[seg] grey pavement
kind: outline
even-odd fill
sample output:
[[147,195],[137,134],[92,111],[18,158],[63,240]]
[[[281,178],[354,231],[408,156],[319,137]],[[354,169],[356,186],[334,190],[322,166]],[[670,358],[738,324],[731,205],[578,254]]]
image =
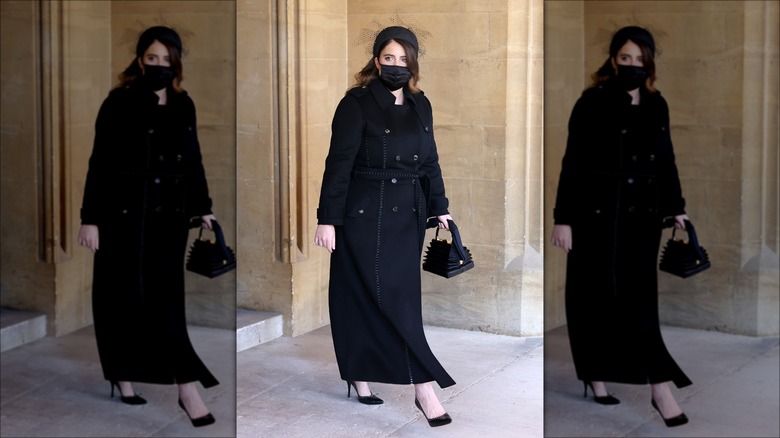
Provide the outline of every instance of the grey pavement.
[[[139,436],[288,437],[430,437],[553,437],[780,437],[780,340],[662,326],[668,348],[694,384],[674,392],[691,423],[668,429],[650,405],[648,386],[611,384],[608,389],[623,402],[615,406],[603,406],[582,397],[581,383],[575,378],[565,326],[549,331],[543,339],[504,336],[426,326],[429,344],[458,384],[438,392],[446,410],[453,416],[453,424],[431,429],[414,405],[412,386],[373,384],[371,389],[386,401],[382,406],[366,406],[346,397],[346,384],[339,379],[328,326],[295,338],[283,337],[235,354],[235,334],[231,331],[190,326],[189,331],[196,350],[222,384],[201,392],[218,423],[196,430],[176,404],[176,389],[171,385],[136,384],[136,390],[150,401],[146,406],[129,406],[108,397],[109,389],[100,369],[91,326],[60,338],[47,337],[0,354],[0,435],[4,437],[27,436]],[[541,412],[544,389],[544,420]]]
[[327,326],[295,338],[283,337],[245,350],[237,354],[237,427],[238,437],[423,437],[491,437],[541,437],[543,433],[543,345],[541,337],[515,337],[434,327],[425,327],[427,339],[434,353],[458,384],[442,390],[434,386],[444,407],[453,418],[452,424],[431,429],[415,405],[412,385],[371,384],[371,390],[385,400],[385,404],[374,406],[360,404],[354,397],[347,399],[346,383],[340,379],[334,355],[330,328]]
[[694,384],[682,389],[671,387],[680,405],[690,420],[688,424],[672,428],[665,427],[660,416],[650,405],[650,388],[646,385],[608,384],[608,391],[622,401],[619,405],[606,406],[595,403],[590,392],[588,400],[583,398],[582,382],[577,380],[571,359],[566,326],[545,333],[545,436],[556,437],[780,437],[780,378],[779,339],[743,336],[673,327],[661,327],[668,350]]
[[134,385],[135,391],[148,400],[146,405],[132,406],[121,403],[117,397],[111,400],[109,383],[103,379],[92,326],[58,338],[46,337],[4,352],[0,356],[0,437],[235,437],[235,331],[190,326],[188,330],[193,344],[200,357],[220,382],[217,386],[207,389],[198,386],[204,401],[216,418],[215,424],[195,429],[177,403],[178,394],[175,385],[157,385],[138,383]]

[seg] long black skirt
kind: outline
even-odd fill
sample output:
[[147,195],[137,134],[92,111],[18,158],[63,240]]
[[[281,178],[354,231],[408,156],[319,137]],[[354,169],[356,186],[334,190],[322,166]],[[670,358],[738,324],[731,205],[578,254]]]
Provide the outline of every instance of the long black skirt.
[[99,355],[105,379],[112,381],[125,381],[161,384],[178,384],[199,381],[206,388],[219,384],[195,352],[188,335],[185,314],[184,275],[184,262],[188,233],[187,222],[155,221],[149,218],[141,229],[136,221],[124,223],[120,221],[99,227],[100,248],[95,255],[93,282],[93,310],[94,326]]
[[578,379],[585,381],[602,381],[635,384],[652,384],[672,381],[678,387],[689,386],[691,382],[674,360],[664,344],[660,329],[658,309],[657,260],[662,228],[651,218],[634,219],[625,217],[616,222],[612,219],[572,226],[573,249],[568,253],[565,297],[567,321],[571,349]]
[[329,301],[332,335],[341,378],[350,381],[364,381],[397,384],[421,383],[435,381],[444,388],[455,384],[431,351],[424,334],[422,316],[420,266],[422,246],[419,225],[419,199],[415,196],[418,180],[400,180],[394,184],[361,180],[351,183],[348,205],[356,206],[347,215],[343,226],[336,226],[336,250],[331,254]]

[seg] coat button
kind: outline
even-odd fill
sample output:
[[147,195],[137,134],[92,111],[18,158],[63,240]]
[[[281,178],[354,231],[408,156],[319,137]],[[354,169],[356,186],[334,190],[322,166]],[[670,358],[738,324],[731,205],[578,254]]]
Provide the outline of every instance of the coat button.
[[601,210],[600,209],[596,209],[595,212],[595,214],[600,214],[601,212]]
[[182,155],[180,154],[179,154],[176,156],[176,160],[179,161],[183,160],[182,159]]
[[633,184],[634,180],[633,178],[628,178],[627,180],[628,184]]
[[417,157],[419,156],[415,154],[414,156],[413,154],[413,160],[416,161],[417,161],[419,157]]
[[412,212],[416,212],[417,211],[416,208],[413,207],[412,210]]
[[392,178],[391,181],[391,183],[395,184],[396,182],[397,184],[397,180],[396,178]]
[[636,162],[638,159],[639,158],[635,155],[632,156],[632,161]]
[[392,209],[393,212],[397,212],[398,211],[398,207],[396,206],[395,205]]
[[159,213],[163,210],[162,209],[161,206],[159,206],[155,208],[155,211]]
[[621,134],[625,134],[627,133],[627,129],[622,129],[621,132]]
[[636,209],[635,208],[634,206],[630,206],[628,209],[628,210],[630,213],[634,213]]
[[152,134],[154,133],[154,129],[149,129],[148,132],[148,134]]
[[390,130],[389,129],[385,129],[385,134],[389,134],[390,132]]
[[358,210],[359,215],[360,214],[362,214],[365,212],[363,211],[365,210],[362,209]]
[[124,209],[120,212],[123,214],[127,214],[128,212],[128,210],[126,209]]
[[175,184],[179,184],[181,180],[180,178],[175,178],[174,181]]
[[429,127],[427,126],[424,128],[425,132],[429,132]]
[[159,157],[159,161],[162,161],[160,162],[164,161],[164,155],[160,155]]
[[193,127],[192,126],[188,126],[188,130],[191,131],[193,131]]
[[400,155],[397,155],[395,158],[396,161],[400,161],[401,159]]
[[664,126],[662,126],[661,129],[661,131],[666,131],[666,127]]
[[155,184],[160,184],[161,181],[160,178],[155,178],[154,181]]
[[655,159],[655,155],[653,154],[652,154],[649,156],[649,160],[652,161],[656,160]]

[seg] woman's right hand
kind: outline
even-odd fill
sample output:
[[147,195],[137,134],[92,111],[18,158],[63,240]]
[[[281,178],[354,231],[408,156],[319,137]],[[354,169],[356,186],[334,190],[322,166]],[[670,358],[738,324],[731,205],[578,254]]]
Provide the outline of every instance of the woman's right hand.
[[99,236],[98,227],[95,225],[82,225],[79,230],[78,243],[83,246],[87,247],[89,249],[94,253],[99,249]]
[[552,238],[551,240],[553,245],[560,247],[567,253],[572,249],[572,231],[570,225],[553,225]]
[[335,234],[335,229],[334,225],[325,224],[321,224],[317,226],[315,234],[315,239],[314,241],[315,245],[323,247],[331,253],[335,250],[336,239]]

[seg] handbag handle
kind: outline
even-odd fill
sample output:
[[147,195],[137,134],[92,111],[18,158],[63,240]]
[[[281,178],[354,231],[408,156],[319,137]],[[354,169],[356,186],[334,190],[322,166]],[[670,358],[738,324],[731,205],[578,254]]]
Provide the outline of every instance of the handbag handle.
[[[699,257],[703,258],[704,256],[698,240],[697,234],[693,225],[689,220],[685,219],[684,221],[685,229],[688,235],[690,244],[694,249]],[[672,240],[675,237],[676,227],[673,227]]]
[[[216,219],[211,220],[212,229],[215,235],[215,241],[217,245],[221,248],[223,254],[228,254],[228,250],[222,229]],[[198,239],[202,239],[203,228],[201,225],[199,233]]]
[[[460,260],[464,261],[468,258],[465,250],[462,244],[461,237],[458,229],[456,225],[453,220],[449,219],[447,221],[449,230],[452,236],[452,247],[454,247],[458,253]],[[435,238],[438,239],[438,235],[440,228],[437,227],[436,232]]]

